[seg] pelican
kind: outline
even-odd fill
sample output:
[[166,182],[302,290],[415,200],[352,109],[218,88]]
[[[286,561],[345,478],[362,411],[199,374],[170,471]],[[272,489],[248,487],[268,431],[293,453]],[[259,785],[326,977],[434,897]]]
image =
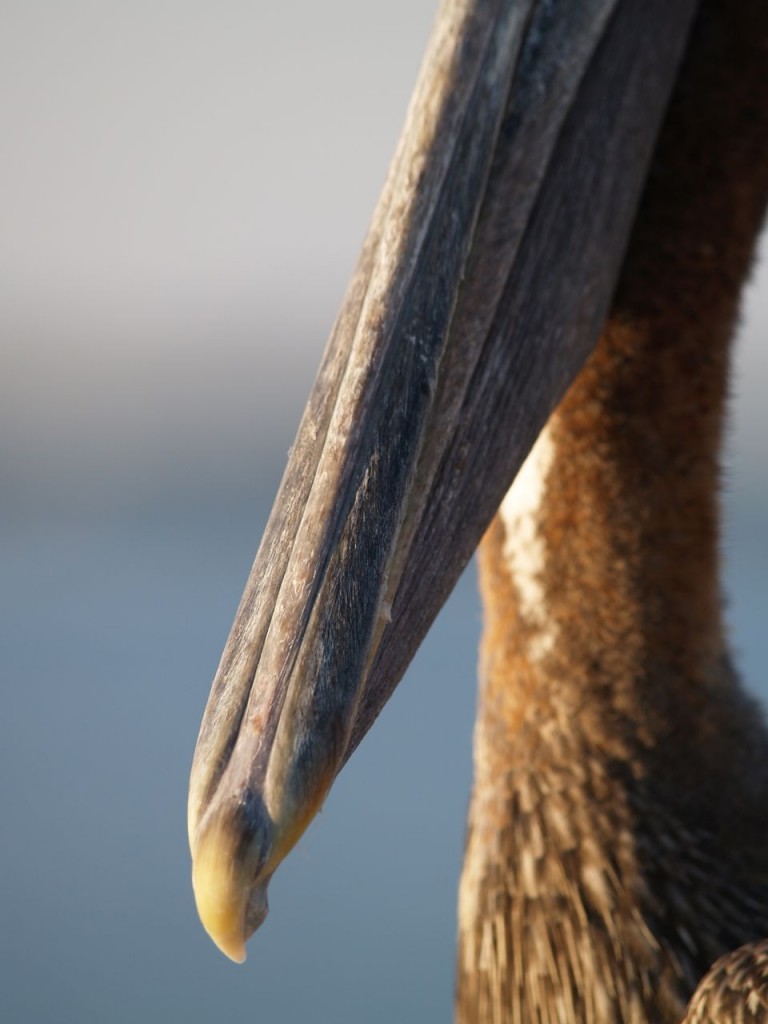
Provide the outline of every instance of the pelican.
[[268,881],[320,807],[333,781],[392,693],[438,610],[478,544],[484,615],[474,781],[458,907],[457,1018],[459,1022],[678,1022],[700,981],[688,1020],[724,1020],[737,990],[743,1020],[765,1020],[768,917],[768,734],[731,665],[722,623],[718,562],[718,460],[727,383],[729,342],[768,194],[768,6],[760,0],[443,0],[383,194],[322,363],[205,711],[190,778],[189,825],[195,897],[203,925],[227,956],[244,960],[246,940],[266,916]]

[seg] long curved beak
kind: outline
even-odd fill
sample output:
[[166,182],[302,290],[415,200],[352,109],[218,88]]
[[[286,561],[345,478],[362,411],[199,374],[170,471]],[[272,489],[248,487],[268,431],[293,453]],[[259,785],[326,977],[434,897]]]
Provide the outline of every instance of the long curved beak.
[[247,938],[266,916],[268,879],[316,814],[340,768],[381,710],[469,558],[544,422],[593,346],[602,325],[656,136],[689,28],[695,0],[446,0],[438,16],[399,147],[301,424],[283,481],[218,671],[200,731],[190,783],[189,828],[196,901],[204,926],[226,955],[242,961]]

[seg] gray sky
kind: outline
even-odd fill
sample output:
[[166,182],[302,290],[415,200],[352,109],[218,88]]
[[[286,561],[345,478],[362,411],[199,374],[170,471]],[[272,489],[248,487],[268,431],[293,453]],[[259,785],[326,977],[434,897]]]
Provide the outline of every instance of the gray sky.
[[0,382],[0,432],[6,445],[46,465],[59,458],[100,460],[109,447],[157,458],[245,434],[262,440],[275,419],[295,422],[354,260],[395,142],[431,20],[431,3],[293,5],[257,3],[41,3],[32,1],[0,6],[0,317],[6,366]]

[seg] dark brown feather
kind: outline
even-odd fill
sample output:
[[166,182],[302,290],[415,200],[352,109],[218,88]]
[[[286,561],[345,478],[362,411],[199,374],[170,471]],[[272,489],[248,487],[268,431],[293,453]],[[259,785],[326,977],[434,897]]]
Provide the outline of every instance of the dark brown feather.
[[724,1024],[729,1021],[735,1024],[764,1024],[768,1019],[768,939],[744,946],[722,957],[716,962],[700,984],[688,1008],[683,1024]]

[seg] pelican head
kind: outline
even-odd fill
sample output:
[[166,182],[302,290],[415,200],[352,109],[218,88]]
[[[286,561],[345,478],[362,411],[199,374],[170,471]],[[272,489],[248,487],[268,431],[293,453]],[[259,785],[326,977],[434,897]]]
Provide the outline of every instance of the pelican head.
[[436,21],[399,146],[298,432],[285,475],[215,679],[198,740],[190,784],[189,827],[195,897],[204,926],[225,954],[241,962],[246,940],[266,916],[268,880],[317,812],[340,769],[376,718],[471,555],[545,421],[593,347],[606,314],[643,182],[696,4],[687,0],[444,0]]

